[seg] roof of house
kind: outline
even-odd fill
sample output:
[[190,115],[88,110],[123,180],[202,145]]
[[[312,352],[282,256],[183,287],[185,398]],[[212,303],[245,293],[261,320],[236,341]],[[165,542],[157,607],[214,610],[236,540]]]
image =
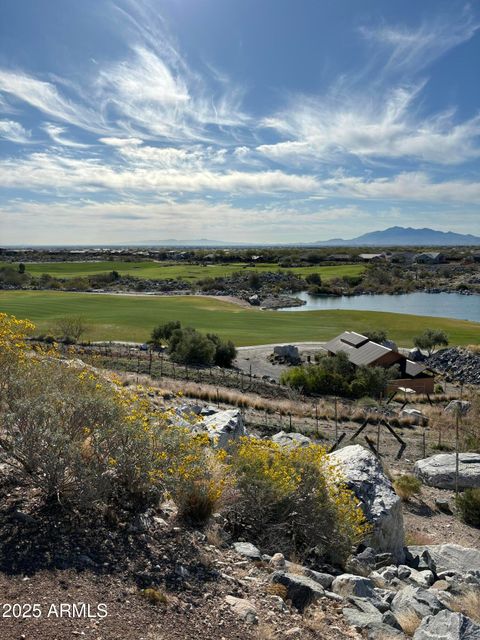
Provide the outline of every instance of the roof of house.
[[370,340],[365,336],[356,332],[350,331],[346,331],[325,344],[323,348],[331,353],[337,354],[341,351],[346,353],[350,362],[356,366],[367,365],[371,365],[387,354],[392,353],[397,353],[399,364],[401,360],[401,368],[408,377],[416,377],[427,369],[425,365],[408,359],[403,355],[384,345],[379,344]]
[[353,332],[346,331],[325,344],[324,348],[330,352],[335,354],[341,351],[345,352],[352,363],[358,366],[372,364],[380,358],[393,350],[389,348],[371,341],[364,335]]
[[367,253],[363,253],[358,256],[362,259],[363,259],[367,260],[379,258],[384,258],[386,257],[384,253],[376,254]]
[[413,378],[422,373],[428,370],[424,364],[415,362],[408,359],[406,359],[405,368],[405,372],[408,376]]

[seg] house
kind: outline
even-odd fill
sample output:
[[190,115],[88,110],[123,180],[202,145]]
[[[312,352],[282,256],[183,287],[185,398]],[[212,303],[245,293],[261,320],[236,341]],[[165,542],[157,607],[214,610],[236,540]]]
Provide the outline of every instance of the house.
[[335,355],[341,351],[345,353],[351,363],[355,366],[364,366],[389,368],[395,366],[399,369],[399,377],[391,381],[388,387],[388,391],[401,387],[408,387],[419,393],[433,393],[434,387],[434,374],[422,363],[414,362],[401,353],[388,346],[371,341],[365,336],[356,332],[346,331],[328,342],[323,346],[329,355]]
[[380,262],[385,261],[387,257],[385,253],[375,254],[363,253],[358,256],[358,258],[364,262]]
[[398,252],[394,254],[393,254],[391,258],[391,262],[397,264],[411,264],[414,260],[416,256],[413,252]]
[[424,252],[417,255],[414,260],[416,263],[423,264],[439,264],[445,262],[445,257],[443,253],[437,252]]

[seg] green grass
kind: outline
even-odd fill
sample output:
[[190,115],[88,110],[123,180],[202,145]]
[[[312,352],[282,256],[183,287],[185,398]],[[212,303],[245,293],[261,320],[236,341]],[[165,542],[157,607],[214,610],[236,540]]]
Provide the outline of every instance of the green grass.
[[139,296],[125,296],[55,292],[9,291],[0,293],[0,311],[35,321],[40,332],[53,331],[56,319],[68,315],[82,315],[91,326],[87,338],[93,340],[115,340],[142,341],[148,338],[153,327],[171,320],[180,320],[183,324],[193,326],[202,331],[214,332],[233,341],[237,346],[290,341],[320,341],[328,339],[347,329],[361,331],[372,329],[385,329],[390,338],[405,346],[410,345],[413,337],[427,328],[445,329],[452,344],[462,344],[477,343],[480,332],[480,324],[466,321],[378,312],[328,310],[324,311],[294,312],[263,311],[254,308],[246,309],[235,304],[211,298],[190,296],[159,297]]
[[[275,264],[263,263],[253,266],[247,263],[216,264],[203,266],[196,264],[185,264],[173,262],[159,262],[149,261],[137,262],[115,261],[104,261],[100,262],[70,262],[48,263],[25,263],[27,273],[37,276],[45,274],[63,278],[81,277],[110,272],[114,270],[123,275],[132,275],[139,278],[162,279],[183,279],[190,282],[209,277],[218,277],[227,276],[239,271],[246,269],[259,272],[274,271],[290,271],[286,269],[282,269]],[[361,264],[347,264],[318,267],[295,267],[289,270],[299,275],[305,276],[311,273],[319,273],[324,280],[329,280],[336,277],[360,275],[366,268]],[[6,265],[6,263],[0,263],[0,267]]]

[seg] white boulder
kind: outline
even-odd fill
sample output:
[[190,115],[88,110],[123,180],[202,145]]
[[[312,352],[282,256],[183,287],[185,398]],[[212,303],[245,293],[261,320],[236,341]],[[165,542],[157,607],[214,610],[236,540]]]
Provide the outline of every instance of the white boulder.
[[359,445],[352,445],[334,452],[330,456],[330,460],[338,465],[344,476],[348,485],[354,492],[360,502],[367,519],[374,527],[368,543],[373,547],[382,552],[390,552],[396,561],[403,562],[404,531],[401,500],[394,490],[392,484],[384,472],[378,460],[370,451]]
[[[426,485],[444,489],[455,489],[456,458],[455,454],[438,454],[415,462],[414,471],[415,475]],[[458,485],[460,489],[476,487],[480,487],[480,454],[476,453],[459,453]]]

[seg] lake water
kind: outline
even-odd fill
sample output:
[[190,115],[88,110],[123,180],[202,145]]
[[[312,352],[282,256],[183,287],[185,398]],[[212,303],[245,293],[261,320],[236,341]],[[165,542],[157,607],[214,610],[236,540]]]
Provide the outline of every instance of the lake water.
[[388,312],[427,316],[444,317],[480,322],[480,295],[464,295],[457,293],[431,293],[419,292],[397,295],[391,295],[381,294],[333,297],[321,296],[312,296],[305,292],[295,295],[307,303],[298,307],[284,308],[280,310],[290,312],[337,309],[342,310],[358,310]]

